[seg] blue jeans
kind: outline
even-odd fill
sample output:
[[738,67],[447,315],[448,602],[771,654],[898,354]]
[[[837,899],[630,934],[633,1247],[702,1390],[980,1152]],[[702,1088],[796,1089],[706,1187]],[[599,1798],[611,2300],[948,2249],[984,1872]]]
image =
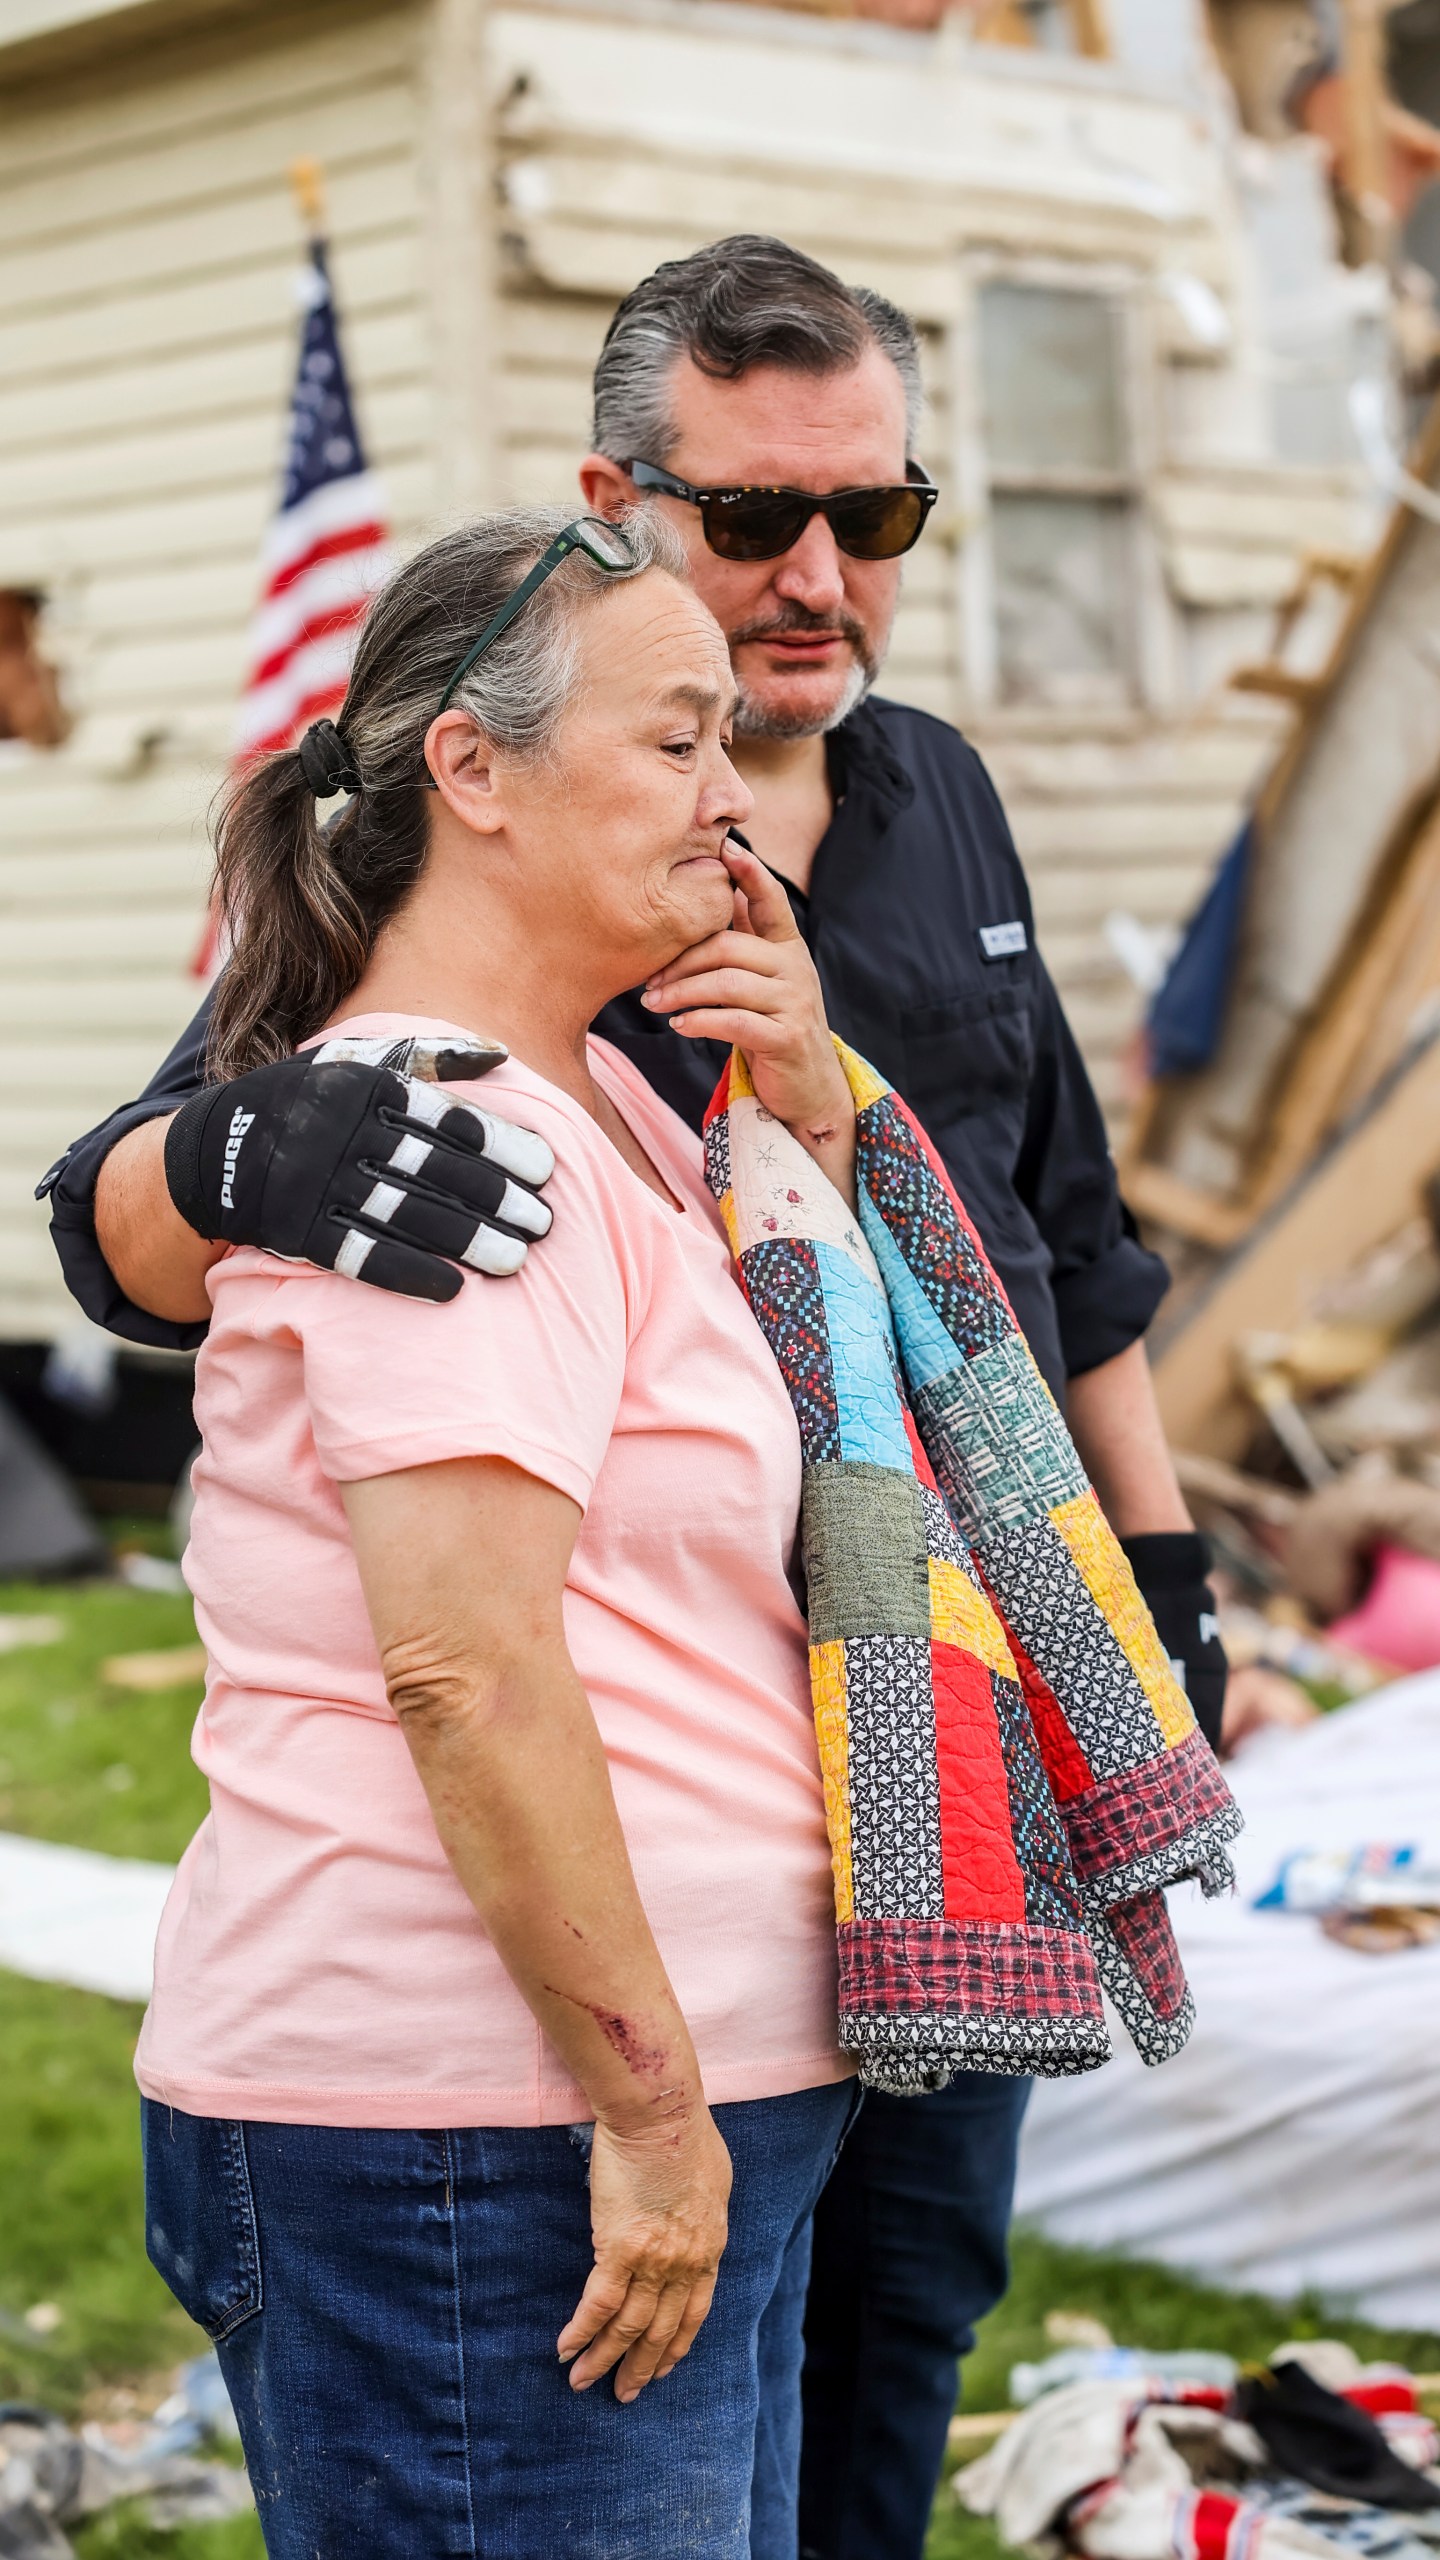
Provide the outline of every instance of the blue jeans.
[[625,2407],[607,2380],[572,2394],[554,2345],[592,2265],[587,2180],[590,2129],[346,2130],[191,2117],[148,2100],[143,2105],[148,2254],[183,2306],[215,2340],[237,2418],[271,2560],[583,2560],[795,2560],[801,2333],[812,2211],[856,2107],[855,2085],[846,2083],[714,2110],[735,2167],[729,2240],[711,2313],[687,2359]]
[[920,2560],[955,2401],[958,2360],[972,2347],[975,2323],[1002,2297],[1008,2278],[1007,2241],[1019,2132],[1031,2082],[985,2074],[961,2074],[942,2092],[900,2099],[872,2091],[816,2212],[805,2338],[800,2516],[801,2560]]

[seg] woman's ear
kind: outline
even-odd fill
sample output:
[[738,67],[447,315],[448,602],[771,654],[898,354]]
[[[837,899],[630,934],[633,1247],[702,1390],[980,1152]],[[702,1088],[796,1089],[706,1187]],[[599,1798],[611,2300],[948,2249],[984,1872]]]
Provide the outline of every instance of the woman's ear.
[[441,798],[465,827],[476,834],[494,834],[505,824],[506,814],[493,749],[466,712],[457,707],[441,713],[431,724],[423,744],[426,764]]

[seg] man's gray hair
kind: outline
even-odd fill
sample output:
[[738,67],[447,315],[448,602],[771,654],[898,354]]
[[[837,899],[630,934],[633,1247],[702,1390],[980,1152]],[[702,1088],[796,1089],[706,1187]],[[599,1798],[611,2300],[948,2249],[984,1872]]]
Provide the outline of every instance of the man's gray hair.
[[594,449],[621,464],[640,458],[663,467],[679,438],[670,395],[675,363],[685,355],[713,379],[734,380],[763,364],[822,378],[854,367],[873,343],[895,364],[905,392],[908,454],[914,454],[922,399],[918,339],[913,323],[898,307],[870,288],[849,286],[822,264],[776,238],[739,234],[657,268],[621,302],[611,322],[594,376]]

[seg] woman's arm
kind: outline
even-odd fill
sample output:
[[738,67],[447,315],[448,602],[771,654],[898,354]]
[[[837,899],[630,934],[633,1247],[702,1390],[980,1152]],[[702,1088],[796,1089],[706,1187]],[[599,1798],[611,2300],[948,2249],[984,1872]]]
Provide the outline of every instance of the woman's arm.
[[597,2118],[590,2178],[595,2265],[557,2348],[579,2390],[619,2363],[615,2394],[626,2401],[685,2355],[709,2308],[726,2229],[730,2159],[706,2106],[695,2051],[637,1894],[595,1719],[565,1645],[561,1597],[581,1511],[568,1497],[500,1460],[438,1463],[341,1487],[391,1704],[404,1731],[447,1854],[516,1985],[587,2096]]

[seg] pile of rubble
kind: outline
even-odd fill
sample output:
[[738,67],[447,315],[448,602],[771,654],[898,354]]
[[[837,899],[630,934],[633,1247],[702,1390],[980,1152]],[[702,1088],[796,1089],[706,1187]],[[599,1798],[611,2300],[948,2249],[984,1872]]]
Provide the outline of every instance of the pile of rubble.
[[146,2423],[91,2421],[74,2430],[49,2409],[0,2401],[0,2550],[11,2560],[74,2560],[67,2529],[122,2502],[140,2501],[151,2526],[160,2531],[224,2522],[251,2509],[253,2502],[245,2472],[232,2462],[203,2456],[201,2447],[238,2444],[238,2432],[216,2359],[212,2353],[182,2368],[171,2395]]
[[[992,2518],[1005,2545],[1044,2555],[1076,2551],[1090,2560],[1334,2560],[1338,2548],[1376,2560],[1429,2560],[1440,2546],[1440,2438],[1423,2404],[1435,2376],[1417,2377],[1394,2365],[1364,2366],[1342,2341],[1287,2342],[1263,2366],[1241,2372],[1228,2357],[1202,2353],[1157,2356],[1111,2347],[1073,2348],[1012,2376],[1012,2395],[1027,2402],[1014,2420],[999,2420],[992,2448],[956,2476],[955,2493],[970,2512]],[[984,2428],[980,2419],[956,2422],[960,2430]]]

